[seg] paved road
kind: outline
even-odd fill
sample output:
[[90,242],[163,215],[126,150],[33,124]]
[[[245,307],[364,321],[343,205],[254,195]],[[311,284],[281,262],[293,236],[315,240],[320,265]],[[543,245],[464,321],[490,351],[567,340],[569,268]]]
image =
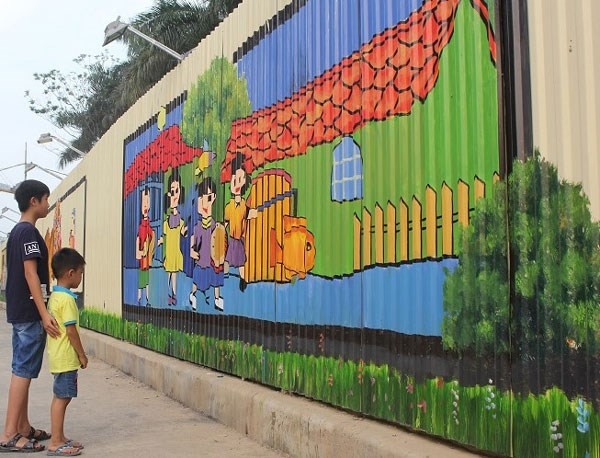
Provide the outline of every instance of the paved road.
[[[286,455],[263,447],[244,436],[168,398],[97,359],[92,358],[87,369],[80,371],[79,384],[79,397],[72,402],[68,408],[65,429],[67,436],[85,443],[82,456],[95,457],[117,456],[122,457],[198,457],[282,457]],[[52,393],[52,380],[45,361],[40,378],[32,382],[30,394],[30,418],[35,427],[49,429],[49,409]],[[11,341],[11,327],[5,321],[5,312],[0,305],[0,401],[0,420],[3,424],[6,412],[6,398],[10,381]],[[43,452],[27,456],[46,456]]]

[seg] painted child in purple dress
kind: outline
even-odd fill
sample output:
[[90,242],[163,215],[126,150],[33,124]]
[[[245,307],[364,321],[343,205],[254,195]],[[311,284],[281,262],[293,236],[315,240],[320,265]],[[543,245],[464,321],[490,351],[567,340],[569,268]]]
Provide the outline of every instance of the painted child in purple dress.
[[212,178],[206,177],[197,186],[198,197],[197,202],[197,208],[200,218],[194,229],[190,239],[190,257],[195,260],[192,289],[189,299],[192,310],[196,310],[197,304],[196,293],[198,289],[204,294],[205,302],[208,303],[206,292],[209,288],[214,287],[215,309],[223,311],[224,301],[220,294],[220,287],[224,285],[224,275],[222,266],[215,266],[211,256],[211,239],[217,224],[212,217],[212,207],[216,198],[216,189]]

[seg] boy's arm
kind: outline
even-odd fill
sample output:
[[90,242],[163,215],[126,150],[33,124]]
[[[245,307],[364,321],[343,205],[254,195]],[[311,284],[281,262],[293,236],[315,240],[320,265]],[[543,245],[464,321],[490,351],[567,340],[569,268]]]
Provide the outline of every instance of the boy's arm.
[[79,360],[81,364],[81,368],[85,369],[88,364],[88,359],[86,355],[78,332],[75,324],[71,324],[66,326],[66,333],[69,340],[71,344],[75,350],[78,356]]
[[44,328],[50,337],[58,337],[60,334],[60,330],[56,321],[48,312],[42,296],[41,283],[37,271],[38,259],[28,259],[24,261],[24,275],[34,302],[37,308],[43,323]]

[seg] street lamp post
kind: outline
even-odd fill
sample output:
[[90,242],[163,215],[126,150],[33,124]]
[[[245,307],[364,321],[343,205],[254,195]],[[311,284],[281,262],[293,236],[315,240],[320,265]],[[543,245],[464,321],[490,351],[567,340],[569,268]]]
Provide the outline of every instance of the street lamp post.
[[40,135],[37,141],[38,144],[42,144],[49,143],[53,141],[56,141],[66,147],[77,153],[81,157],[85,156],[85,153],[58,137],[49,133],[44,133]]
[[4,192],[12,194],[14,194],[15,189],[16,187],[4,183],[0,183],[0,192]]
[[19,222],[3,214],[0,214],[0,219],[3,218],[8,220],[16,224]]
[[1,214],[3,215],[9,211],[11,211],[20,217],[21,215],[20,213],[13,209],[8,207],[3,207],[0,214]]
[[179,61],[183,60],[184,56],[171,49],[154,39],[144,34],[129,24],[120,21],[120,15],[116,20],[108,24],[105,29],[105,38],[102,46],[104,46],[119,38],[128,30],[133,33],[174,57]]
[[[26,180],[28,172],[35,168],[37,168],[47,173],[60,180],[63,180],[67,175],[63,173],[43,167],[35,163],[30,162],[26,163],[15,164],[1,169],[0,168],[0,172],[20,166],[24,166],[24,175]],[[3,183],[0,183],[0,192],[4,192],[14,194],[16,189],[19,185],[11,185]]]
[[67,175],[63,173],[54,170],[48,169],[37,164],[33,163],[29,163],[25,164],[25,169],[26,173],[30,171],[35,168],[37,168],[47,173],[60,180],[63,180]]

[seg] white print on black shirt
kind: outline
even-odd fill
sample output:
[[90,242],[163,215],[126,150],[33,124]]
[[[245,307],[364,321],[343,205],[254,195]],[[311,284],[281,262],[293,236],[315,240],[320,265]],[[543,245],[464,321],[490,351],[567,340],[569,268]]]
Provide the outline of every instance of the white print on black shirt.
[[[47,303],[49,296],[47,288],[47,285],[42,283],[41,286],[42,298],[45,303]],[[31,300],[33,300],[33,296],[31,294],[29,298]]]
[[24,246],[25,256],[28,256],[34,253],[40,253],[40,250],[38,242],[28,242],[30,243],[25,243]]

